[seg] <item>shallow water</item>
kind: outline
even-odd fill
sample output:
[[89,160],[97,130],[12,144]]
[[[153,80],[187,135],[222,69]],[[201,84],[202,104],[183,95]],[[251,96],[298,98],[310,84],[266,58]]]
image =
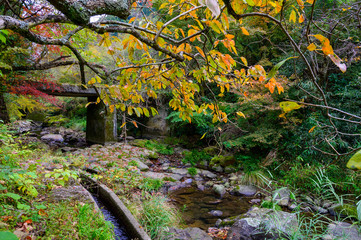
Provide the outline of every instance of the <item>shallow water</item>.
[[110,222],[114,225],[114,229],[115,239],[118,240],[130,240],[130,238],[126,232],[125,228],[122,224],[120,220],[112,214],[112,213],[99,199],[99,198],[93,195],[93,197],[98,206],[102,212],[106,220]]
[[[218,219],[224,219],[230,217],[239,215],[247,212],[251,206],[249,202],[252,198],[229,195],[231,194],[226,193],[222,199],[216,197],[215,194],[210,191],[201,191],[194,187],[190,187],[188,188],[183,188],[173,192],[169,197],[178,208],[180,211],[182,216],[185,223],[188,227],[198,227],[204,230],[208,230],[208,227],[213,227]],[[213,210],[219,210],[223,212],[223,215],[219,217],[212,216],[209,212]]]

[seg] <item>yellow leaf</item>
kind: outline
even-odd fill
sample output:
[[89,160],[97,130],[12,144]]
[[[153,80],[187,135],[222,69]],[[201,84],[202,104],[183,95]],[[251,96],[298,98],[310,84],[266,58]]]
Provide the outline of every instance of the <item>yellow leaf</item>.
[[313,43],[312,43],[306,48],[310,51],[312,51],[316,50],[316,45]]
[[205,57],[206,59],[206,57],[203,51],[200,47],[196,46],[195,47],[204,59]]
[[236,112],[237,115],[241,117],[245,118],[247,117],[243,114],[245,113],[240,112]]
[[293,110],[298,109],[302,107],[302,105],[300,105],[294,102],[290,101],[282,101],[284,102],[280,102],[280,106],[282,110],[286,113],[287,113]]
[[114,105],[110,105],[109,108],[111,113],[113,113],[115,109],[115,106]]
[[132,121],[133,125],[137,128],[138,128],[138,126],[136,122],[134,121]]
[[317,35],[312,35],[321,42],[322,46],[322,50],[325,55],[334,54],[332,46],[331,47],[329,39],[319,34],[315,34]]
[[293,9],[290,15],[289,21],[295,23],[296,23],[296,13]]
[[313,132],[316,127],[317,126],[314,126],[307,132],[312,133]]
[[136,18],[137,17],[134,17],[130,19],[128,23],[132,23]]
[[299,17],[299,23],[303,23],[305,19],[304,20],[304,16],[302,13]]
[[246,58],[242,57],[241,58],[241,59],[245,66],[248,66],[248,62],[247,62]]
[[96,79],[95,78],[91,78],[91,80],[87,83],[91,85],[92,84],[96,83]]
[[206,136],[207,132],[205,133],[204,133],[200,139],[202,139]]
[[242,27],[241,26],[242,33],[245,35],[250,35],[246,28]]
[[122,128],[126,125],[126,122],[125,122],[119,127]]
[[361,167],[361,150],[360,150],[354,154],[350,159],[347,164],[346,167],[352,169],[359,169],[360,171]]

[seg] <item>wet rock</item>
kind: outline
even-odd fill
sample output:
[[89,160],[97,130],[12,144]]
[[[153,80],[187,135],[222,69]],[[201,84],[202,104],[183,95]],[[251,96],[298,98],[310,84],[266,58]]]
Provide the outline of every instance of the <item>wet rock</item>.
[[261,199],[252,199],[251,198],[250,203],[254,204],[258,204],[261,203]]
[[200,175],[208,178],[213,179],[217,177],[217,175],[207,170],[200,170]]
[[215,184],[217,185],[213,185],[213,190],[216,194],[218,196],[223,197],[223,196],[226,192],[225,187],[223,185]]
[[227,173],[235,173],[237,171],[235,167],[231,166],[226,166],[224,170],[226,174]]
[[212,170],[216,172],[222,173],[223,172],[223,168],[219,165],[214,165],[213,167],[212,165]]
[[140,170],[140,171],[145,172],[149,170],[149,167],[141,161],[140,160],[136,160],[137,166]]
[[199,228],[190,228],[182,229],[172,228],[168,228],[170,229],[166,232],[168,233],[166,239],[171,240],[212,240],[212,238],[204,231]]
[[361,240],[361,235],[358,231],[358,227],[355,225],[351,225],[350,223],[342,222],[337,222],[329,224],[327,231],[327,235],[322,238],[325,240],[331,240],[335,239],[342,240]]
[[298,227],[297,216],[294,214],[281,211],[274,211],[270,209],[259,208],[255,207],[252,210],[245,214],[243,218],[236,221],[232,226],[228,233],[227,240],[252,239],[277,239],[291,235]]
[[316,212],[323,214],[324,214],[328,213],[328,210],[323,208],[319,206],[313,206],[312,209]]
[[322,207],[326,209],[327,209],[332,206],[333,203],[331,201],[325,200],[322,202]]
[[192,179],[187,179],[183,182],[186,184],[190,185],[193,181]]
[[53,142],[61,143],[65,140],[64,139],[60,134],[47,134],[41,137],[41,139],[42,141],[50,143]]
[[273,192],[273,198],[276,203],[281,206],[287,206],[289,202],[290,198],[290,190],[287,188],[280,188]]
[[197,189],[201,191],[204,191],[205,190],[205,186],[201,184],[197,184]]
[[215,224],[215,227],[219,228],[220,227],[222,223],[222,219],[218,219]]
[[223,215],[223,212],[219,210],[213,210],[208,213],[211,215],[217,217],[219,217]]
[[256,194],[257,190],[257,188],[251,185],[239,185],[234,188],[233,188],[232,192],[237,195],[239,195],[252,196]]
[[292,211],[296,209],[298,206],[295,204],[293,203],[288,205],[288,209]]

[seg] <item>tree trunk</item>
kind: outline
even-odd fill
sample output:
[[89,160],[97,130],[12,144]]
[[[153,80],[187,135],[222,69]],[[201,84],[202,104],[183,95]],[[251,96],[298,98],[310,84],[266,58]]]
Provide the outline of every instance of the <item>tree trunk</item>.
[[47,0],[60,11],[69,19],[75,23],[81,25],[88,24],[91,16],[99,15],[103,14],[112,15],[116,16],[122,19],[126,19],[130,14],[129,9],[132,1],[124,0],[63,0]]
[[8,114],[6,105],[3,93],[4,93],[4,89],[3,88],[5,87],[1,86],[0,87],[0,120],[5,121],[3,122],[8,123],[10,121],[9,116]]

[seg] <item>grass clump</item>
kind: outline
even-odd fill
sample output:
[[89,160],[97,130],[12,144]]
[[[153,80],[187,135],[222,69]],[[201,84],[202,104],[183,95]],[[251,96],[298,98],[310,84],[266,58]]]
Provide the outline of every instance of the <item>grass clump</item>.
[[139,188],[149,192],[153,191],[157,191],[163,186],[164,182],[164,181],[160,179],[144,178],[142,181],[141,185],[139,185]]
[[195,167],[191,167],[189,169],[188,167],[188,172],[191,176],[195,177],[193,176],[197,175],[197,169]]
[[163,195],[157,194],[146,194],[145,199],[133,201],[132,205],[129,207],[133,214],[144,228],[149,235],[151,239],[158,240],[165,240],[170,238],[167,235],[167,227],[175,227],[180,224],[180,219],[179,213],[167,200]]

